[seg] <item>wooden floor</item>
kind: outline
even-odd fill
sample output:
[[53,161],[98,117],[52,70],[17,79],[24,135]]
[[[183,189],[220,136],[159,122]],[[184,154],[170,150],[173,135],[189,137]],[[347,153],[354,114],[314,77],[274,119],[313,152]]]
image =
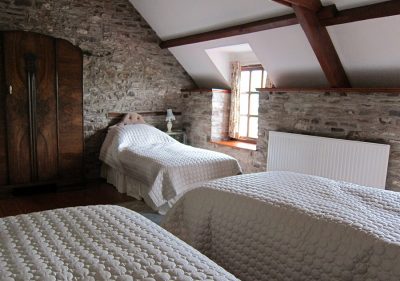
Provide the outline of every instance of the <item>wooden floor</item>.
[[89,205],[104,204],[116,204],[134,200],[133,198],[118,192],[113,186],[101,181],[97,181],[82,186],[74,187],[76,190],[64,191],[45,192],[38,194],[17,194],[4,196],[0,200],[0,217],[15,215],[33,212],[66,207]]

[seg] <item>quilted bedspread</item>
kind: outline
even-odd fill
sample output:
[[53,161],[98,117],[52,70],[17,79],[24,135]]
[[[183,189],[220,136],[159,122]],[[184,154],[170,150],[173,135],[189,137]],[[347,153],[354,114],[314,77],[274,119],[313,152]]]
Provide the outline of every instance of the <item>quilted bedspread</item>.
[[54,210],[10,217],[0,219],[0,280],[38,280],[42,281],[53,280],[116,280],[120,281],[137,280],[156,281],[165,280],[237,280],[236,278],[194,249],[142,216],[125,208],[114,206],[89,206]]
[[159,207],[168,202],[173,202],[185,192],[207,181],[223,177],[235,175],[241,173],[241,169],[236,159],[222,153],[192,147],[178,142],[163,132],[151,126],[142,124],[113,128],[109,133],[103,145],[100,156],[101,160],[113,168],[122,171],[126,175],[135,179],[144,184],[148,187],[148,196],[152,201],[150,205]]
[[399,193],[339,182],[318,177],[286,172],[270,172],[230,177],[213,181],[185,194],[168,213],[162,226],[193,246],[242,280],[400,280],[400,197]]

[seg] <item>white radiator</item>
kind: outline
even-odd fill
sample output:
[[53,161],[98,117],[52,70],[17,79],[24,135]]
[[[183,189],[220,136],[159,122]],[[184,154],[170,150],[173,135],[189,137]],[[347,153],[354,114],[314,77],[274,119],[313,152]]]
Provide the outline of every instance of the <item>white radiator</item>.
[[267,169],[269,171],[289,171],[325,177],[336,180],[341,180],[366,186],[381,188],[385,189],[390,146],[388,145],[372,143],[311,136],[270,131],[269,135]]

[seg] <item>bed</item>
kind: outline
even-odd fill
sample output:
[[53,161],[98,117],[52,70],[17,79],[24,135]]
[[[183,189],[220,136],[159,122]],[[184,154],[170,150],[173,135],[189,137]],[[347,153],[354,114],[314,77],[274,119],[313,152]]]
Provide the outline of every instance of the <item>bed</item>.
[[0,280],[39,280],[43,281],[52,280],[116,280],[120,281],[139,280],[237,280],[235,277],[185,243],[142,216],[130,210],[117,206],[104,205],[98,206],[77,207],[47,211],[4,218],[0,219]]
[[163,132],[150,125],[141,123],[137,124],[127,124],[111,127],[101,149],[100,158],[104,162],[102,175],[121,192],[125,193],[138,199],[143,199],[150,207],[164,214],[184,193],[210,180],[240,174],[241,170],[237,160],[225,154],[203,149],[196,148],[180,143]]
[[206,255],[242,280],[400,280],[400,197],[399,193],[290,172],[265,172],[231,177],[215,180],[185,194],[169,211],[162,226]]

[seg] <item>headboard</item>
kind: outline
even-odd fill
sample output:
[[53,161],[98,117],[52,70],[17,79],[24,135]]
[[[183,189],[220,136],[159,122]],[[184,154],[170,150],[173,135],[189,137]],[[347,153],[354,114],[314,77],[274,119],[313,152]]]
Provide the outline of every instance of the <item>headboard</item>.
[[[166,111],[143,111],[141,112],[111,112],[107,114],[107,118],[111,120],[111,124],[121,126],[119,125],[135,124],[139,124],[148,123],[157,127],[161,127],[165,120],[164,118],[166,115]],[[177,112],[173,111],[174,115],[178,116],[183,114],[181,112]],[[149,120],[145,121],[144,117],[149,117]],[[161,118],[163,120],[158,120]],[[153,119],[156,117],[156,120]]]
[[[135,112],[138,114],[142,116],[166,116],[166,111],[144,111],[140,112]],[[107,115],[108,118],[113,119],[120,119],[124,117],[124,116],[129,113],[117,112],[109,112]],[[182,113],[181,112],[173,111],[174,115],[182,115]]]

